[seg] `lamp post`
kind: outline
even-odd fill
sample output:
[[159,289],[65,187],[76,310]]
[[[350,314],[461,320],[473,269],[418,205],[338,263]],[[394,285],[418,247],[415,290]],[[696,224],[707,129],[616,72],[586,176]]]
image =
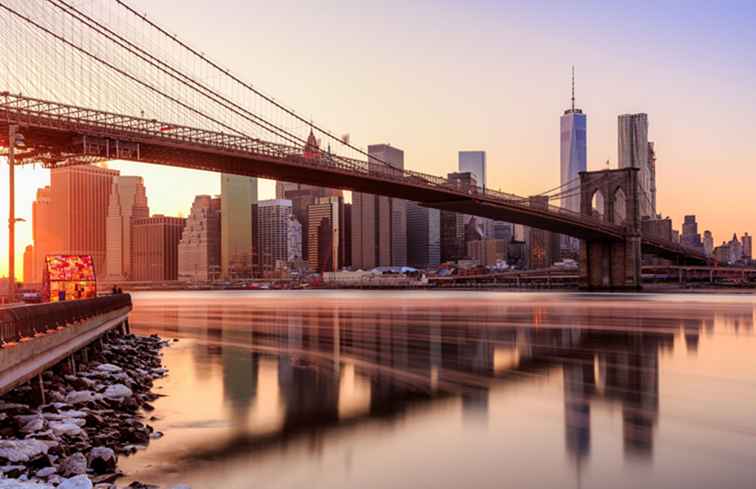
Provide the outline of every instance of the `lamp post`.
[[16,145],[23,146],[24,138],[22,134],[18,133],[18,125],[11,124],[9,127],[9,137],[8,142],[9,150],[8,154],[9,176],[9,216],[8,220],[9,232],[9,238],[8,291],[9,302],[15,300],[16,290],[15,267],[15,223],[20,220],[15,218],[15,149]]

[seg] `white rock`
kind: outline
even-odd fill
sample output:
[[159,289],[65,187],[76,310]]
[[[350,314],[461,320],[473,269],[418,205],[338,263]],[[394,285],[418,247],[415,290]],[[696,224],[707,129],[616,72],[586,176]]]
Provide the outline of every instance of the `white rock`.
[[65,435],[70,436],[76,436],[80,435],[82,431],[81,427],[77,424],[72,422],[66,421],[51,421],[49,425],[53,432],[57,436],[61,436]]
[[66,397],[66,403],[71,404],[83,404],[91,402],[95,400],[95,396],[93,392],[89,391],[74,391],[69,393]]
[[96,369],[103,372],[113,373],[120,372],[123,370],[122,368],[112,364],[100,364]]
[[63,480],[60,485],[57,486],[58,489],[92,489],[93,485],[90,479],[85,475],[79,475],[72,478]]
[[57,469],[54,467],[46,467],[41,469],[35,473],[35,476],[41,478],[46,478],[56,473],[57,473]]
[[10,479],[0,479],[0,489],[54,489],[53,486],[46,484],[30,482],[21,482],[16,480]]
[[102,395],[106,398],[112,400],[120,401],[127,397],[131,397],[133,393],[128,387],[122,384],[115,384],[108,387]]
[[26,462],[43,454],[47,454],[48,449],[48,445],[42,441],[30,439],[31,440],[0,440],[0,457],[14,463],[21,462]]

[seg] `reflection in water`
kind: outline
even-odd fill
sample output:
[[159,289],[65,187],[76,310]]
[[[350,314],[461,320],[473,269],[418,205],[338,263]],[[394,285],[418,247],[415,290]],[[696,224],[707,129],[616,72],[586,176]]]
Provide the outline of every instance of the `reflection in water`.
[[[721,437],[736,425],[743,440],[721,442],[756,449],[756,422],[735,408],[729,413],[696,408],[706,393],[699,388],[703,378],[722,378],[716,385],[718,407],[746,403],[756,413],[756,368],[745,360],[756,358],[756,343],[753,338],[754,303],[742,299],[738,302],[682,302],[651,296],[606,296],[463,293],[219,293],[185,292],[137,294],[132,323],[137,330],[184,339],[165,354],[171,373],[156,412],[164,412],[166,438],[126,462],[125,469],[136,478],[160,482],[189,482],[194,487],[249,487],[252,472],[257,482],[285,488],[306,481],[308,486],[338,487],[459,486],[454,474],[468,473],[482,487],[500,487],[502,482],[513,482],[512,469],[535,471],[530,478],[519,480],[517,487],[548,487],[532,459],[519,468],[513,461],[533,448],[555,475],[598,487],[634,487],[642,479],[650,486],[677,487],[674,450],[684,450],[702,434],[689,427],[702,420]],[[632,476],[610,455],[614,439],[621,440],[622,458],[635,464]],[[659,421],[666,405],[672,423],[659,456]],[[389,476],[378,463],[408,449],[413,458],[397,461]],[[511,456],[489,466],[472,454],[482,450]],[[755,474],[752,463],[727,473],[733,484]],[[551,451],[553,433],[562,437],[566,462]],[[450,450],[458,455],[437,460],[443,467],[432,464],[431,452],[440,456]],[[521,426],[532,431],[530,436],[511,439]],[[560,430],[549,424],[554,418],[564,420]],[[341,464],[331,459],[336,452],[344,456]],[[603,462],[591,471],[593,457]],[[404,472],[406,479],[396,479],[395,471]]]

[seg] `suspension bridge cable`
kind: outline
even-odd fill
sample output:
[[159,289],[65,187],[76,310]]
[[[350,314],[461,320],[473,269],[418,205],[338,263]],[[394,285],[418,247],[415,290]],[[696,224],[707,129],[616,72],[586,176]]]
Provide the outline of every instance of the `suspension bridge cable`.
[[[68,14],[76,18],[74,12],[82,17],[78,20],[94,31],[135,55],[147,63],[189,88],[242,117],[248,121],[281,138],[293,144],[306,144],[305,140],[275,125],[242,107],[212,89],[188,76],[169,64],[159,59],[150,53],[79,10],[63,0],[46,0],[61,10],[66,9]],[[64,8],[57,4],[63,4]],[[131,51],[136,49],[137,53]]]
[[329,131],[311,121],[308,121],[291,109],[276,101],[271,97],[266,95],[248,83],[235,76],[227,69],[223,68],[215,62],[205,56],[154,22],[149,19],[145,15],[138,12],[122,0],[113,0],[119,5],[154,29],[156,30],[222,74],[284,112],[339,143],[366,157],[371,161],[375,161],[394,168],[387,162],[374,156],[342,139],[337,137]]

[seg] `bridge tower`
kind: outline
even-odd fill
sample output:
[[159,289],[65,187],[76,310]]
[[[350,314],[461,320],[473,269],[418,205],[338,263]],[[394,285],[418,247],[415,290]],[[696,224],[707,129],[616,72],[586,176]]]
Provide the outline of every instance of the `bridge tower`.
[[641,286],[641,234],[639,168],[624,168],[615,170],[608,170],[580,173],[581,189],[581,215],[599,217],[607,223],[623,226],[625,230],[625,238],[612,240],[605,238],[587,239],[582,243],[580,255],[581,287],[588,290],[639,290]]

